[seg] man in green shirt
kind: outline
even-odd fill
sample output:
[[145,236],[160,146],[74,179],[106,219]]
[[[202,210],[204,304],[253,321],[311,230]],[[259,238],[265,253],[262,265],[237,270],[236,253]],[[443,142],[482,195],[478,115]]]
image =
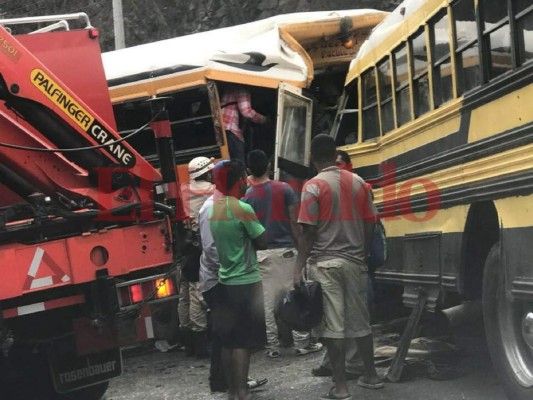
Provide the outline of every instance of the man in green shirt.
[[266,334],[263,293],[260,273],[255,250],[263,250],[267,248],[268,242],[264,228],[258,220],[251,206],[239,200],[246,191],[246,178],[244,165],[236,160],[218,162],[213,171],[216,189],[213,206],[210,211],[210,227],[220,261],[219,277],[220,285],[219,309],[214,317],[213,328],[220,338],[222,346],[222,362],[224,366],[229,395],[240,400],[248,400],[251,396],[247,383],[251,351],[257,348],[262,348],[266,343]]

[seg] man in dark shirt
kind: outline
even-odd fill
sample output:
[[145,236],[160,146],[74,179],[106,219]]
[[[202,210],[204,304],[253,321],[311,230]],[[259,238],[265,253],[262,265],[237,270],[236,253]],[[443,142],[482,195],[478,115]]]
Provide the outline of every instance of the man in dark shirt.
[[[253,177],[252,182],[243,199],[246,203],[250,204],[256,213],[261,224],[265,227],[268,239],[268,249],[257,252],[258,259],[263,282],[265,309],[265,318],[267,330],[267,339],[266,356],[276,358],[280,356],[280,344],[278,333],[289,343],[293,340],[290,329],[278,325],[275,318],[275,308],[280,298],[292,285],[292,267],[296,255],[295,244],[299,235],[299,228],[296,221],[296,208],[298,200],[292,188],[286,183],[269,179],[270,162],[263,150],[252,150],[248,155],[248,167]],[[295,354],[304,354],[321,350],[323,344],[310,342],[306,347],[297,350]],[[303,338],[308,338],[309,334],[305,332]]]

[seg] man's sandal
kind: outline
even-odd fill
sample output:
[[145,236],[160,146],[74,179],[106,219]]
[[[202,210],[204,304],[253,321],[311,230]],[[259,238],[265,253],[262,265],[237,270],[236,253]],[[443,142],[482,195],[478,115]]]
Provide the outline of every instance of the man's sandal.
[[380,381],[380,382],[375,383],[371,383],[364,381],[363,377],[360,377],[357,382],[357,385],[364,388],[369,389],[376,390],[385,388],[384,387],[384,383]]
[[247,386],[249,390],[253,390],[268,383],[268,379],[266,378],[260,379],[248,378],[247,382]]
[[349,394],[342,396],[335,393],[335,386],[333,386],[327,394],[322,396],[321,399],[322,400],[347,400],[352,399],[352,398],[351,394]]
[[275,349],[276,350],[267,350],[265,353],[267,357],[272,358],[279,358],[281,356],[281,352],[279,350]]

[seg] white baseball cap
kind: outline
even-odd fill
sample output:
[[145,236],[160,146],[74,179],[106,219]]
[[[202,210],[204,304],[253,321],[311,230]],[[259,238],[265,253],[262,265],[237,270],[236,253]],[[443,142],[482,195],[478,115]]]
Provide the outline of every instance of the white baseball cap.
[[189,162],[188,169],[189,175],[192,180],[206,173],[214,168],[213,160],[214,159],[200,156],[202,157],[196,157]]

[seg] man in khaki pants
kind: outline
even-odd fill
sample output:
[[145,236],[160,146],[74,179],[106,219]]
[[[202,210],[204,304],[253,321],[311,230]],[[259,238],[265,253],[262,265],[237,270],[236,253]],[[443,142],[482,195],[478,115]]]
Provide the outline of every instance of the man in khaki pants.
[[268,249],[257,252],[258,260],[263,282],[267,339],[266,355],[272,359],[281,356],[279,334],[286,340],[285,347],[293,344],[294,340],[303,339],[310,342],[304,347],[296,349],[296,354],[300,355],[322,350],[322,344],[310,341],[309,333],[294,333],[286,327],[277,323],[275,316],[275,309],[279,300],[292,286],[292,269],[296,255],[295,244],[299,235],[299,228],[296,222],[296,207],[298,200],[293,190],[287,183],[269,179],[271,164],[265,153],[261,150],[252,150],[247,157],[249,171],[252,175],[252,184],[242,200],[251,205],[265,229],[269,240]]
[[319,173],[303,186],[298,222],[302,227],[293,279],[295,285],[301,284],[303,268],[308,264],[310,278],[321,283],[324,311],[322,322],[315,330],[318,336],[324,339],[330,357],[335,384],[322,399],[352,399],[347,387],[345,365],[347,339],[355,339],[365,366],[365,373],[358,381],[358,385],[370,389],[378,389],[383,387],[383,383],[376,373],[374,362],[373,341],[369,320],[366,294],[368,277],[367,272],[366,257],[369,251],[376,218],[376,209],[372,202],[370,193],[363,180],[353,173],[340,169],[336,164],[337,153],[334,139],[327,135],[317,135],[313,140],[311,146],[311,159]]

